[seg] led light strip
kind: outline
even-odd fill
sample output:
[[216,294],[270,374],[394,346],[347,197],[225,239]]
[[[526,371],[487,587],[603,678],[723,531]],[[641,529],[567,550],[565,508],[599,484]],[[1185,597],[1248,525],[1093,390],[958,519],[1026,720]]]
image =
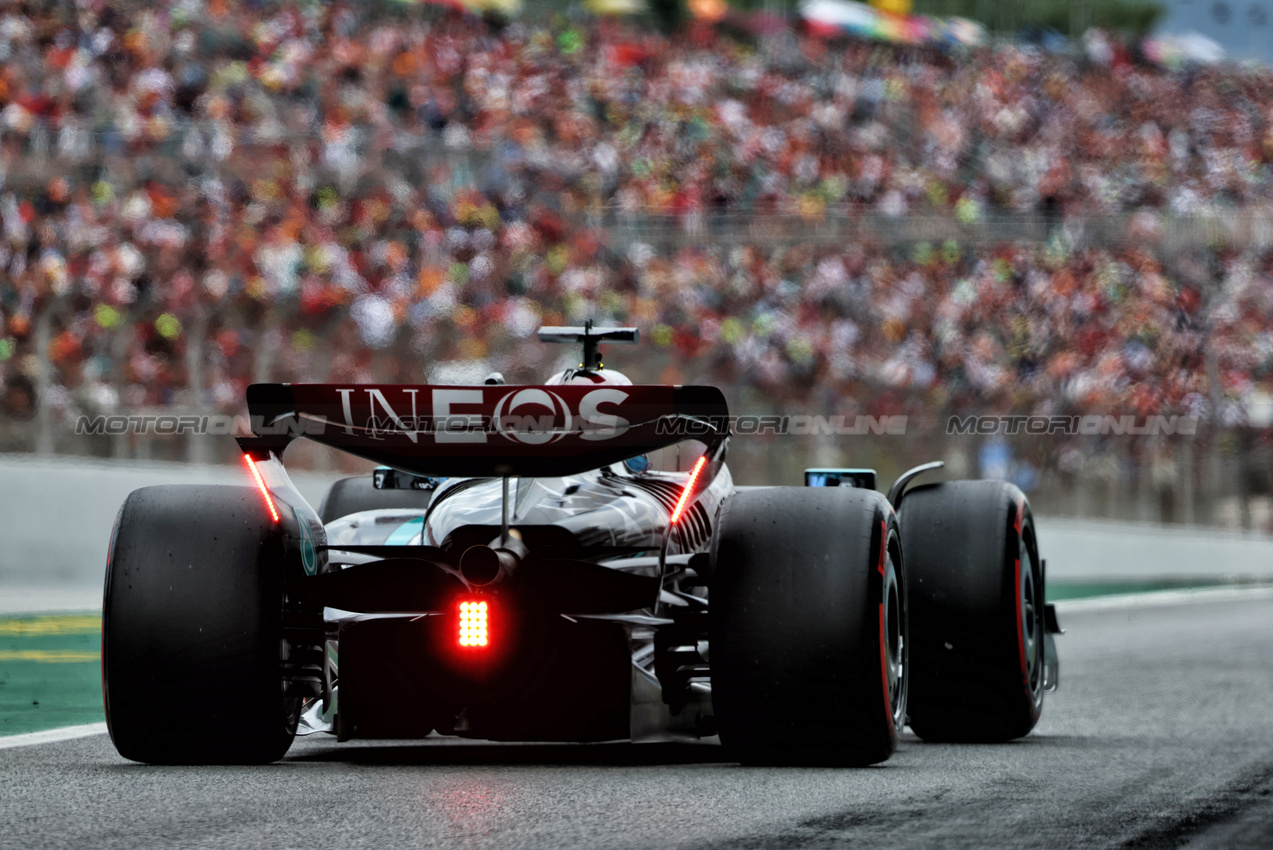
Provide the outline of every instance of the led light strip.
[[273,500],[253,459],[247,454],[243,454],[244,457],[269,510],[275,524],[278,524],[280,517]]
[[671,524],[676,524],[681,517],[698,478],[707,460],[707,456],[703,455],[696,461],[680,497],[677,502],[670,519]]

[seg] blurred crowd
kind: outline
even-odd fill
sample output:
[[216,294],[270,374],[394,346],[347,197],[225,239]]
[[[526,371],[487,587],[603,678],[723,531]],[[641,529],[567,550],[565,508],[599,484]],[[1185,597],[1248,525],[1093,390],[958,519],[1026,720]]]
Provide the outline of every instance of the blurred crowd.
[[[847,400],[874,414],[896,392],[927,411],[1194,413],[1241,425],[1273,368],[1273,251],[1243,246],[1176,252],[1147,244],[1097,247],[1069,237],[1065,225],[1088,216],[1242,216],[1273,202],[1273,73],[1243,67],[1160,69],[1119,48],[1065,56],[1007,44],[959,54],[822,41],[792,33],[758,41],[699,27],[670,38],[604,19],[498,23],[434,8],[370,2],[0,2],[0,416],[27,418],[39,403],[66,412],[165,407],[238,411],[253,379],[429,381],[440,363],[470,363],[528,381],[541,376],[533,333],[541,323],[634,323],[666,358],[648,380],[701,380],[757,389],[770,401]],[[719,218],[785,216],[814,224],[833,215],[937,216],[972,225],[1004,215],[1035,216],[1055,224],[1053,239],[1031,245],[959,242],[715,243],[676,248],[613,240],[614,227],[639,219],[681,229]]]

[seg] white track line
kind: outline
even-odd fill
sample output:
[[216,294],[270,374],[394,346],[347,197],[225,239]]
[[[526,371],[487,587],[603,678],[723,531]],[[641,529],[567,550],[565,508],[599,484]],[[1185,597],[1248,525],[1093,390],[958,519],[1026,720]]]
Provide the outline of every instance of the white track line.
[[58,742],[102,734],[108,732],[105,722],[99,723],[71,726],[30,733],[0,737],[0,749],[5,749]]
[[1229,587],[1192,589],[1172,591],[1154,591],[1139,593],[1121,594],[1085,599],[1060,600],[1055,603],[1059,615],[1096,611],[1180,605],[1184,604],[1268,600],[1273,599],[1273,587],[1265,586],[1239,588]]
[[[1273,587],[1263,586],[1250,588],[1211,588],[1175,591],[1162,591],[1114,595],[1089,599],[1061,600],[1056,603],[1059,615],[1081,612],[1215,602],[1273,600]],[[106,723],[96,723],[10,736],[0,737],[0,749],[5,749],[64,741],[107,733]]]

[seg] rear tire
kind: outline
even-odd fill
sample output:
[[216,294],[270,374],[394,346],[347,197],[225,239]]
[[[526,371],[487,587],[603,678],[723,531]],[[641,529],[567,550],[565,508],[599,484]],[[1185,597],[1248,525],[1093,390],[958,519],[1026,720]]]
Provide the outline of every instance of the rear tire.
[[371,476],[342,478],[333,483],[324,496],[318,511],[321,521],[326,524],[334,520],[360,511],[403,508],[426,510],[433,496],[433,490],[388,489],[380,490],[375,488]]
[[295,737],[300,699],[285,697],[282,664],[284,586],[282,542],[257,490],[246,486],[176,486],[145,487],[130,494],[119,512],[109,551],[103,611],[103,687],[109,733],[120,754],[135,761],[162,764],[269,763],[283,757]]
[[810,488],[767,488],[736,493],[722,505],[711,549],[710,658],[714,707],[723,744],[743,763],[865,765],[883,762],[895,751],[906,708],[906,598],[900,544],[895,515],[885,499],[874,491]]
[[912,620],[910,722],[913,732],[929,742],[999,742],[1023,737],[1036,725],[1042,709],[1044,670],[1044,586],[1031,512],[1022,491],[1007,482],[986,480],[940,483],[914,488],[903,497],[900,512],[902,542],[906,557]]

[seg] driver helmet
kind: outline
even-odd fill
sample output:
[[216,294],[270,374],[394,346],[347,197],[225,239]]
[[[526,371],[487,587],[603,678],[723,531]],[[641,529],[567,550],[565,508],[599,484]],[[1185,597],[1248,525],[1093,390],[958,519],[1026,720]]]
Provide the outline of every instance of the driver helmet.
[[[546,385],[607,385],[632,386],[632,381],[619,371],[605,369],[595,369],[575,368],[564,370],[548,379]],[[622,461],[628,472],[640,475],[650,468],[650,460],[644,453]]]

